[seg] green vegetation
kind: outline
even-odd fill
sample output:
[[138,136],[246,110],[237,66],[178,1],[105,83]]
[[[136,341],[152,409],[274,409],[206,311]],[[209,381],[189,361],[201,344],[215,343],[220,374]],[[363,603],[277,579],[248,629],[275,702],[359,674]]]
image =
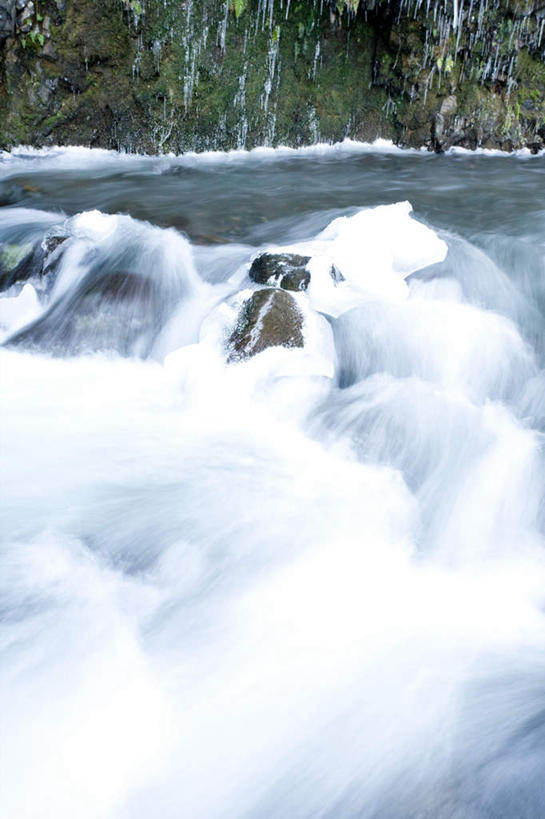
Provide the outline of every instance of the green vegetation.
[[4,270],[10,272],[17,267],[18,264],[32,251],[32,244],[5,244],[0,247],[0,267]]
[[543,47],[538,45],[538,22],[531,3],[518,0],[483,1],[457,28],[450,16],[454,4],[439,3],[428,18],[414,0],[406,0],[400,15],[398,2],[383,0],[343,0],[322,6],[302,0],[259,6],[258,0],[124,0],[81,0],[62,11],[54,0],[42,0],[27,29],[0,45],[0,146],[18,143],[77,143],[143,151],[225,148],[284,143],[296,145],[322,140],[391,138],[399,143],[441,149],[451,144],[512,148],[525,144],[538,148],[545,142],[545,69]]
[[232,6],[235,16],[237,20],[243,12],[246,7],[246,0],[233,0]]

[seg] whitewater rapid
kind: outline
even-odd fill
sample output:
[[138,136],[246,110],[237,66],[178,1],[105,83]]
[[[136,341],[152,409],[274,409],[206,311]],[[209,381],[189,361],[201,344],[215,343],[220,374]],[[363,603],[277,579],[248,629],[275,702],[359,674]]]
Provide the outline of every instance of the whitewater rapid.
[[[1,455],[1,539],[2,815],[22,819],[226,819],[541,819],[545,813],[545,632],[543,307],[540,288],[499,265],[483,242],[434,225],[402,200],[381,205],[344,208],[259,242],[194,243],[178,229],[95,208],[74,213],[10,203],[0,209],[0,243],[13,249],[62,234],[54,275],[16,284],[0,295]],[[247,278],[251,259],[264,249],[309,255],[309,290],[294,295],[304,318],[304,348],[270,348],[247,360],[228,364],[228,340],[241,306],[257,286]],[[106,297],[113,276],[132,289],[122,306]],[[63,152],[46,173],[72,172]],[[30,152],[28,160],[40,186],[41,159]],[[105,156],[117,175],[127,160]],[[6,178],[20,171],[4,156]]]

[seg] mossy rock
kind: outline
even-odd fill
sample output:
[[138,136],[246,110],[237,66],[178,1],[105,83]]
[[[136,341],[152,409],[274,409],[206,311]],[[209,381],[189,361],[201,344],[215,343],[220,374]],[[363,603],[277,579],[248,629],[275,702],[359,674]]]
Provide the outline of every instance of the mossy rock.
[[14,283],[25,281],[41,273],[45,257],[45,253],[39,244],[34,245],[27,243],[22,244],[5,244],[0,247],[0,292],[6,290]]
[[31,243],[17,244],[12,244],[6,243],[0,247],[0,263],[4,272],[10,272],[16,269],[21,262],[32,252],[33,247]]
[[306,265],[310,261],[310,257],[286,253],[280,254],[264,253],[253,260],[249,273],[250,278],[256,283],[274,285],[286,290],[298,291],[307,289],[310,282],[310,272],[306,269]]
[[234,361],[246,359],[270,347],[304,347],[303,328],[303,316],[294,297],[280,289],[267,288],[256,291],[242,306],[236,326],[228,342],[230,350],[229,361]]
[[43,242],[33,245],[29,243],[0,245],[0,293],[15,283],[27,281],[32,278],[51,274],[55,272],[58,255],[53,256],[56,250],[65,242],[68,237],[57,235],[49,235]]

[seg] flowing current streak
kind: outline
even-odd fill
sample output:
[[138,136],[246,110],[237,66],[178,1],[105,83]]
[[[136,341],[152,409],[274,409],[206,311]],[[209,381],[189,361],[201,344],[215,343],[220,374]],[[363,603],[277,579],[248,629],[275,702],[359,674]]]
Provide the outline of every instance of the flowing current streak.
[[[69,819],[272,817],[434,817],[542,816],[544,646],[543,595],[545,568],[538,526],[543,469],[540,437],[517,418],[516,401],[540,377],[532,351],[509,318],[465,302],[455,279],[407,281],[411,273],[445,260],[447,245],[400,203],[337,219],[315,239],[292,248],[311,256],[312,288],[297,297],[305,316],[306,349],[271,348],[244,363],[226,366],[224,343],[248,284],[241,270],[227,288],[203,286],[194,271],[191,250],[181,236],[123,218],[84,213],[67,225],[78,264],[61,268],[56,288],[75,288],[98,256],[82,253],[85,242],[106,258],[137,242],[148,266],[171,259],[165,286],[176,295],[184,334],[159,328],[151,359],[142,360],[99,354],[61,358],[9,347],[0,351],[5,400],[2,415],[2,534],[3,816]],[[343,276],[339,284],[329,276],[333,264]]]

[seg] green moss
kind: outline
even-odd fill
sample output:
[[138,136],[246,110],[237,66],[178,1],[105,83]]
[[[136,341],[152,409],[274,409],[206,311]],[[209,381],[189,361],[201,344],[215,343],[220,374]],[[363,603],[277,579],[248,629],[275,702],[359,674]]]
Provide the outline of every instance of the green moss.
[[[533,18],[527,24],[528,48],[519,48],[518,14],[524,13],[525,2],[504,0],[488,12],[485,30],[468,52],[472,26],[457,33],[420,13],[415,20],[409,10],[398,19],[393,2],[342,3],[342,15],[307,0],[292,3],[286,20],[286,6],[258,15],[258,0],[231,0],[228,16],[223,0],[137,0],[84,0],[67,4],[63,14],[52,0],[42,0],[32,49],[20,39],[5,45],[0,89],[0,143],[5,146],[18,142],[70,142],[146,151],[215,148],[342,139],[345,135],[368,140],[380,135],[405,143],[433,145],[434,122],[445,96],[457,96],[456,118],[447,122],[448,139],[474,140],[531,140],[545,115],[545,66],[531,46]],[[487,74],[488,57],[497,46],[509,65],[513,48],[513,77],[491,80]],[[49,18],[51,38],[44,46],[38,38]],[[456,128],[466,129],[459,138]]]
[[32,251],[32,244],[5,244],[0,247],[0,265],[6,272],[10,272]]

